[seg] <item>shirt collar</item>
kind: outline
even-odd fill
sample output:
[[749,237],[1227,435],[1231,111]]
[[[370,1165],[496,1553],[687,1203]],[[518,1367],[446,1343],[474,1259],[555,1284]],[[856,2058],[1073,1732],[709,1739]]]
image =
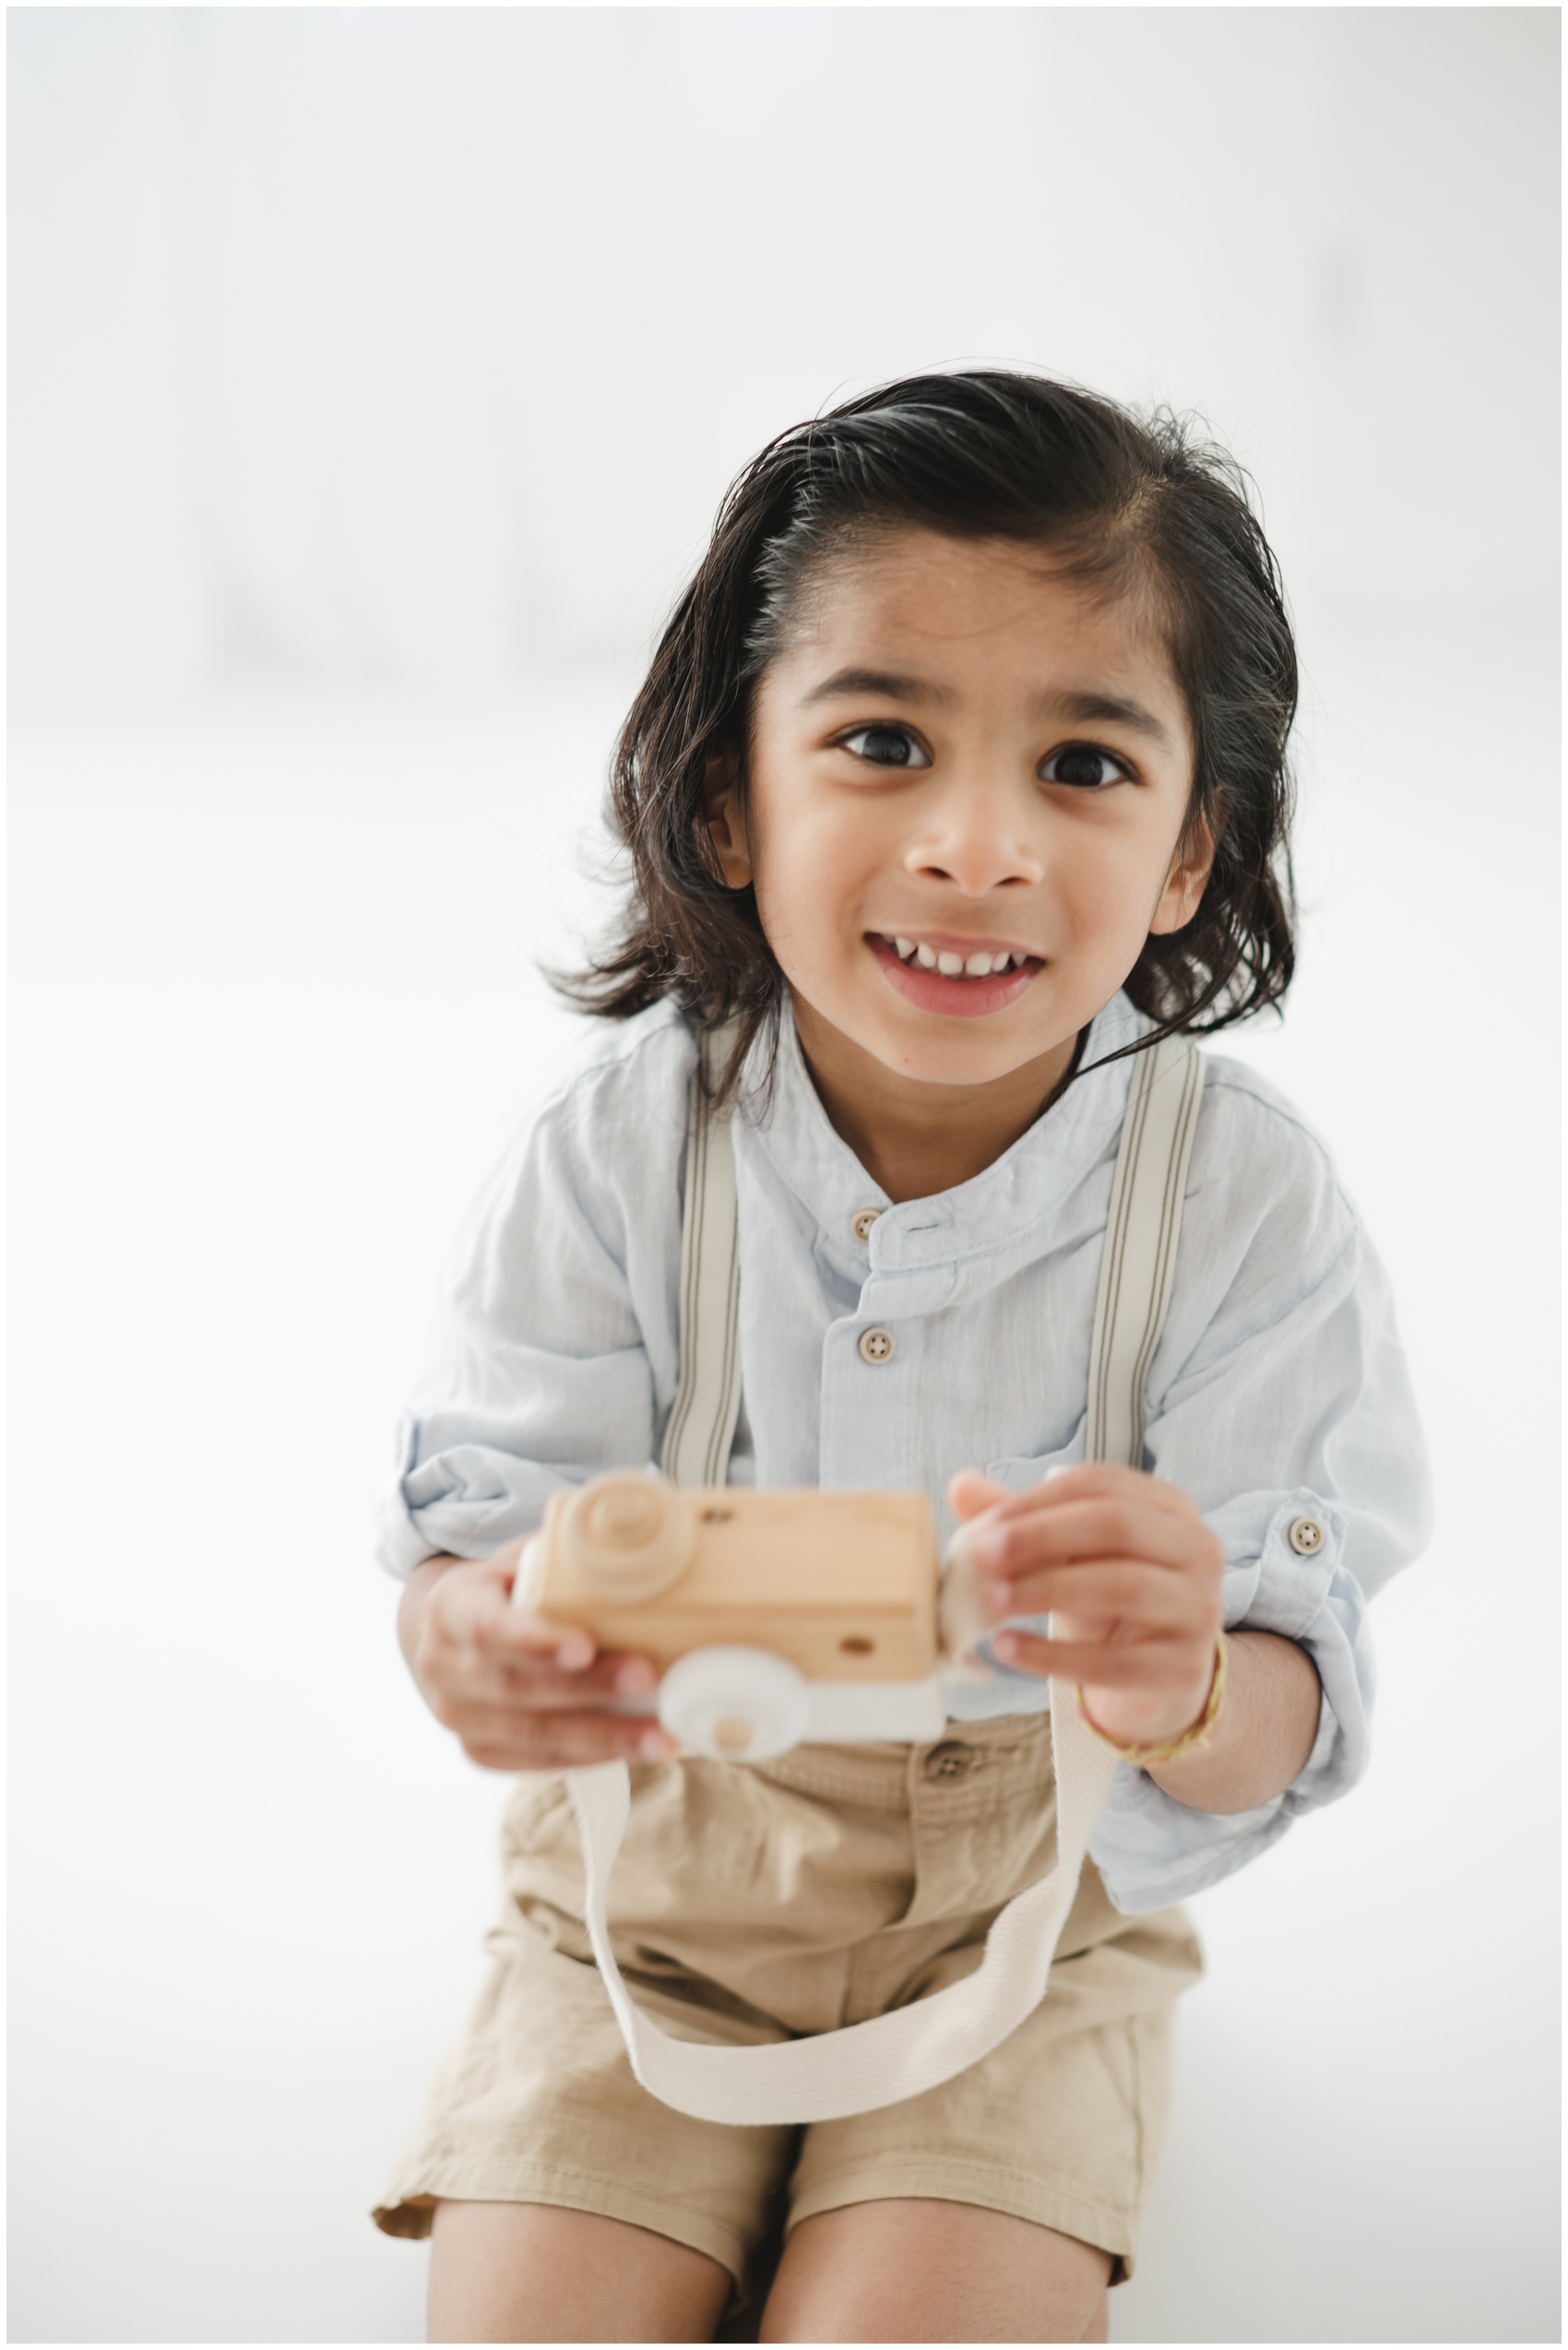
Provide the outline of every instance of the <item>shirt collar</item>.
[[1131,1074],[1129,1059],[1096,1066],[1138,1037],[1146,1024],[1126,996],[1119,992],[1091,1022],[1079,1074],[1063,1095],[1003,1156],[972,1180],[942,1193],[894,1205],[831,1125],[806,1067],[787,999],[781,1014],[770,1095],[766,1037],[754,1045],[743,1074],[738,1116],[754,1135],[779,1178],[813,1216],[837,1253],[857,1253],[851,1221],[863,1209],[880,1210],[869,1240],[871,1264],[879,1271],[950,1264],[1015,1244],[1057,1212],[1088,1172],[1112,1149],[1124,1112]]

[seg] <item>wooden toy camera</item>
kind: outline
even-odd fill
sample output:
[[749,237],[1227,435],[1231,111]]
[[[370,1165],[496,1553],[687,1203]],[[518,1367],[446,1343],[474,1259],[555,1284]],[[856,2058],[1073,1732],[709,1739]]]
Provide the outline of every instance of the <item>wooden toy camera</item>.
[[681,1489],[650,1473],[612,1473],[551,1500],[540,1531],[523,1551],[513,1597],[543,1616],[586,1628],[601,1646],[645,1652],[661,1671],[656,1702],[660,1723],[687,1750],[725,1761],[764,1761],[804,1740],[916,1739],[941,1737],[946,1715],[938,1633],[939,1548],[930,1504],[923,1493]]

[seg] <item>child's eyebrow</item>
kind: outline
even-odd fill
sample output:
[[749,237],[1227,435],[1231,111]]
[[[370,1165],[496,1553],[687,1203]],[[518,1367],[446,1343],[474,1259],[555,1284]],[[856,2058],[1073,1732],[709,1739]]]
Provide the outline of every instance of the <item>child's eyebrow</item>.
[[1176,748],[1169,730],[1154,713],[1132,699],[1097,691],[1070,691],[1044,695],[1039,706],[1043,712],[1079,723],[1119,723],[1144,734],[1170,751]]
[[801,706],[843,694],[870,694],[903,701],[922,701],[940,704],[953,701],[951,690],[932,682],[862,667],[848,667],[837,671],[802,695]]

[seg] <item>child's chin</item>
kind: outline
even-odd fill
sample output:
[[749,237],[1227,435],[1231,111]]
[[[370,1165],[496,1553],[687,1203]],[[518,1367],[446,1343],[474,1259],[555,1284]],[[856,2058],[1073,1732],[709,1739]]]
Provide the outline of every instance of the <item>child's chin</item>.
[[865,1046],[891,1069],[910,1079],[939,1084],[974,1086],[1002,1080],[1048,1050],[1050,1046],[1002,1030],[995,1022],[944,1022],[939,1025],[929,1019],[878,1023],[875,1041],[867,1034]]
[[958,1086],[998,1082],[1051,1050],[1051,1040],[1021,1031],[1023,1025],[998,1014],[987,1018],[956,1019],[927,1014],[896,994],[878,978],[875,992],[840,996],[837,1003],[826,1002],[827,990],[814,998],[791,981],[797,1023],[809,1053],[814,1023],[824,1021],[851,1044],[905,1081]]

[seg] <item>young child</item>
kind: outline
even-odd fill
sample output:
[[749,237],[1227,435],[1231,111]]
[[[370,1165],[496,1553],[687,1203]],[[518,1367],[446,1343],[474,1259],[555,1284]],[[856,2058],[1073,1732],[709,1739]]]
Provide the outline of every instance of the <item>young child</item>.
[[[476,1762],[522,1775],[505,1817],[505,1899],[491,1981],[378,2220],[391,2233],[433,2236],[434,2340],[709,2340],[771,2236],[786,2242],[760,2320],[763,2340],[1105,2340],[1107,2287],[1128,2274],[1165,2113],[1170,2009],[1200,1964],[1177,1900],[1229,1875],[1362,1772],[1372,1675],[1363,1602],[1422,1543],[1426,1471],[1384,1280],[1322,1146],[1288,1105],[1241,1064],[1207,1057],[1168,1317],[1146,1375],[1144,1469],[1085,1463],[1090,1330],[1134,1057],[1164,1033],[1208,1031],[1282,999],[1293,968],[1286,840],[1296,660],[1273,558],[1230,466],[1180,428],[1024,373],[972,372],[903,380],[782,435],[737,481],[628,719],[614,762],[614,816],[636,872],[624,929],[577,996],[617,1026],[540,1113],[482,1200],[453,1302],[447,1355],[410,1418],[384,1557],[407,1580],[400,1636],[419,1690]],[[651,1690],[653,1669],[509,1604],[519,1549],[555,1490],[657,1457],[679,1378],[681,1239],[688,1107],[702,1035],[731,1022],[742,1407],[727,1477],[761,1487],[922,1488],[982,1572],[993,1677],[954,1692],[949,1735],[932,1746],[807,1746],[753,1768],[678,1755],[652,1715],[606,1708]],[[918,2000],[972,1971],[997,1910],[1050,1866],[1055,1813],[1048,1699],[1053,1674],[1123,1760],[1040,2005],[989,2059],[904,2103],[802,2129],[695,2121],[637,2086],[587,1942],[579,1845],[561,1771],[629,1757],[632,1818],[611,1892],[614,1950],[641,2005],[684,2037],[744,2047],[831,2029]]]

